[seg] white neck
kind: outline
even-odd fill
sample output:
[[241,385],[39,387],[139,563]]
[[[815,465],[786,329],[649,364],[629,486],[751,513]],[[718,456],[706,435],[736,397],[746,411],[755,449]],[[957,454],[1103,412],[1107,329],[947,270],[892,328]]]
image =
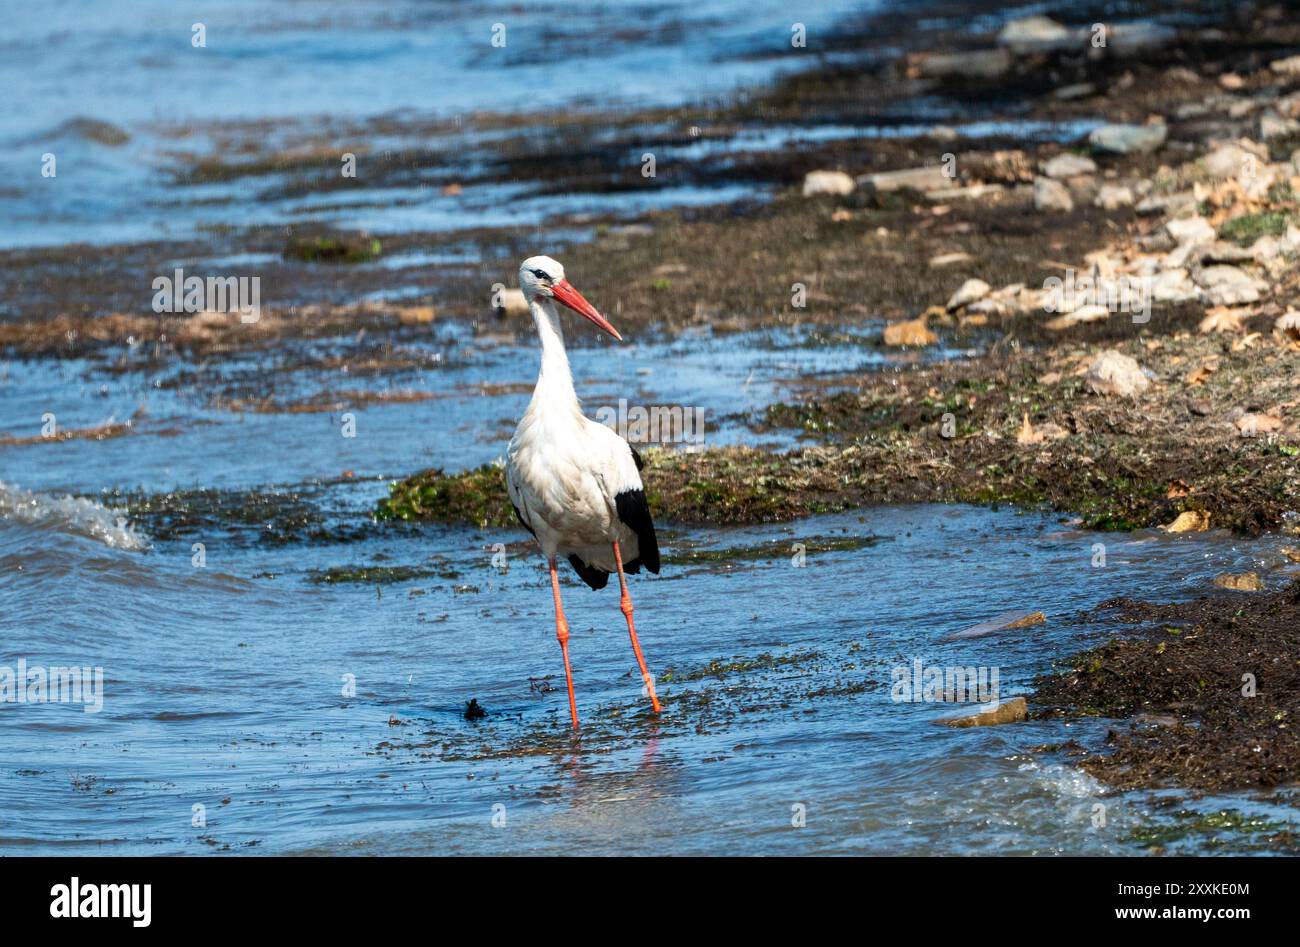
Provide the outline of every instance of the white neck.
[[530,301],[530,309],[536,325],[542,349],[540,370],[532,401],[534,407],[548,409],[548,413],[561,414],[563,409],[568,409],[581,417],[581,409],[574,388],[559,318],[553,302],[547,297],[537,296]]

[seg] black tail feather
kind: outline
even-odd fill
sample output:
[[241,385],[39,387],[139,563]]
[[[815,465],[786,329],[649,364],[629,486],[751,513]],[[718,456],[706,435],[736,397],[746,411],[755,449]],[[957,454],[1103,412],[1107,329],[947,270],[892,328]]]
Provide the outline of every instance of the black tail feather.
[[594,590],[604,589],[611,573],[588,565],[575,554],[571,554],[567,559],[582,580]]

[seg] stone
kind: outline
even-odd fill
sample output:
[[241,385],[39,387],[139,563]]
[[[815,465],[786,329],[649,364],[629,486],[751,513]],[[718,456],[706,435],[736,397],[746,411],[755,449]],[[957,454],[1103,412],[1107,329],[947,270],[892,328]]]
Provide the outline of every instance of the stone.
[[999,43],[1018,53],[1050,51],[1079,45],[1080,41],[1079,37],[1060,23],[1045,16],[1033,15],[1009,21],[998,34]]
[[1284,253],[1293,253],[1300,252],[1300,228],[1293,224],[1289,224],[1286,233],[1281,241],[1281,246]]
[[1270,235],[1263,235],[1252,244],[1248,252],[1255,261],[1265,263],[1279,258],[1282,254],[1282,247],[1280,242],[1277,238]]
[[946,309],[951,312],[961,308],[986,296],[991,290],[989,284],[977,278],[966,280],[959,289],[951,296],[946,305]]
[[1300,311],[1292,310],[1280,316],[1275,320],[1274,327],[1276,331],[1296,341],[1300,341]]
[[1099,187],[1098,177],[1092,175],[1079,175],[1066,179],[1062,182],[1066,185],[1073,200],[1076,204],[1090,204],[1096,195]]
[[1167,138],[1167,127],[1163,123],[1151,125],[1109,124],[1095,129],[1089,136],[1089,142],[1095,149],[1120,154],[1143,153],[1151,153],[1163,146]]
[[972,78],[987,79],[996,78],[1008,72],[1013,64],[1013,59],[1007,49],[976,50],[950,53],[929,53],[919,58],[916,65],[917,73],[923,78]]
[[925,317],[915,319],[890,323],[886,325],[883,338],[885,344],[891,346],[923,346],[932,344],[938,341],[937,336],[927,327]]
[[1235,178],[1245,170],[1259,163],[1259,159],[1254,154],[1235,144],[1223,144],[1207,155],[1204,160],[1206,170],[1213,179],[1220,180]]
[[1107,210],[1116,210],[1123,207],[1131,206],[1137,201],[1133,192],[1128,186],[1104,184],[1099,189],[1093,201],[1094,206]]
[[1051,178],[1039,176],[1035,178],[1033,186],[1034,203],[1037,210],[1044,211],[1052,211],[1069,212],[1074,209],[1074,202],[1069,190],[1064,184]]
[[1009,611],[963,630],[948,634],[941,640],[946,641],[960,640],[981,637],[1002,631],[1022,629],[1046,623],[1046,615],[1040,611]]
[[1125,397],[1132,397],[1149,387],[1150,382],[1136,360],[1113,349],[1104,351],[1096,357],[1087,370],[1086,381],[1090,389],[1098,394]]
[[1068,313],[1058,316],[1044,324],[1045,328],[1052,331],[1061,331],[1079,324],[1106,320],[1111,315],[1108,308],[1099,304],[1091,304],[1082,306]]
[[1160,195],[1148,195],[1139,202],[1136,208],[1137,212],[1144,215],[1161,213],[1173,216],[1178,216],[1188,213],[1195,213],[1199,203],[1193,191],[1184,191],[1172,194]]
[[942,166],[934,165],[915,168],[869,174],[858,178],[858,183],[877,193],[890,192],[907,189],[923,192],[938,190],[953,187],[953,179],[946,175]]
[[1266,112],[1261,114],[1258,120],[1258,130],[1259,138],[1263,141],[1270,141],[1276,139],[1290,137],[1300,132],[1300,121],[1289,118],[1285,118],[1271,112]]
[[1213,226],[1203,217],[1198,216],[1186,218],[1179,218],[1168,221],[1165,225],[1166,230],[1178,244],[1196,244],[1212,242],[1216,239],[1217,234]]
[[960,187],[951,187],[923,192],[926,199],[933,202],[946,202],[954,200],[966,200],[983,198],[1002,193],[1006,189],[1003,185],[995,183],[989,184],[976,184]]
[[1192,532],[1200,532],[1207,531],[1210,527],[1211,518],[1209,513],[1204,511],[1184,511],[1171,523],[1163,527],[1165,531],[1173,533]]
[[1096,86],[1088,82],[1081,82],[1060,87],[1052,93],[1054,99],[1062,101],[1068,101],[1088,97],[1096,93]]
[[1027,718],[1028,706],[1025,697],[1014,697],[1009,700],[999,701],[985,708],[970,714],[941,718],[934,722],[953,727],[972,727],[996,725],[1023,721]]
[[1237,267],[1225,264],[1217,264],[1200,269],[1195,276],[1196,283],[1200,286],[1207,301],[1213,305],[1220,306],[1242,305],[1260,300],[1262,290],[1266,288],[1264,284]]
[[1217,587],[1238,591],[1260,591],[1264,589],[1264,585],[1258,573],[1254,572],[1247,572],[1242,574],[1222,573],[1214,578],[1213,582]]
[[851,194],[855,190],[856,184],[854,178],[845,172],[830,170],[809,171],[804,178],[802,194],[806,197],[815,195],[828,194],[840,196]]
[[1071,153],[1062,153],[1045,162],[1043,166],[1043,172],[1047,177],[1060,180],[1087,174],[1095,174],[1098,170],[1095,161],[1088,157]]
[[1156,302],[1181,302],[1188,301],[1198,298],[1199,294],[1197,288],[1184,269],[1169,269],[1161,272],[1155,277],[1151,287],[1151,299]]
[[1293,76],[1300,76],[1300,55],[1294,55],[1289,57],[1277,60],[1270,63],[1270,69],[1274,72],[1282,75]]
[[941,254],[934,257],[929,260],[929,266],[937,268],[951,265],[959,263],[971,262],[974,258],[972,255],[963,251],[956,251],[948,253]]
[[1116,24],[1110,28],[1106,46],[1114,55],[1130,55],[1165,45],[1174,39],[1178,33],[1173,28],[1151,20],[1141,20]]

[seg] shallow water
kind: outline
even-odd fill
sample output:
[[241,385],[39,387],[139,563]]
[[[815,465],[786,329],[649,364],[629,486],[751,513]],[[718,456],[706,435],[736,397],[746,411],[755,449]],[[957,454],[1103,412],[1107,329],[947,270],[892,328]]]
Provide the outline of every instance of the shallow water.
[[[102,710],[66,703],[0,703],[0,851],[13,852],[772,852],[1141,853],[1130,834],[1162,819],[1147,794],[1109,795],[1089,778],[1029,748],[1079,734],[1095,738],[1105,725],[1033,724],[957,731],[931,722],[962,707],[892,700],[893,669],[923,666],[997,668],[999,699],[1026,691],[1033,676],[1105,630],[1071,621],[1077,612],[1119,594],[1161,599],[1198,593],[1218,571],[1271,567],[1276,540],[1246,542],[1219,536],[1101,535],[1070,530],[1050,515],[930,506],[887,508],[751,529],[666,531],[663,575],[634,579],[638,626],[667,708],[658,722],[648,716],[612,589],[597,595],[566,575],[565,587],[583,735],[571,740],[543,563],[521,532],[374,524],[367,517],[392,472],[437,463],[450,469],[499,457],[535,370],[535,352],[443,326],[408,373],[346,383],[429,391],[430,400],[357,408],[357,438],[340,436],[340,414],[242,414],[205,401],[209,389],[275,376],[274,396],[288,400],[341,386],[337,370],[311,361],[330,353],[329,341],[301,350],[280,379],[264,357],[228,360],[201,385],[174,389],[170,372],[106,372],[99,363],[12,362],[1,374],[5,400],[35,433],[46,410],[66,428],[134,417],[134,431],[118,438],[0,447],[7,482],[0,484],[0,668],[102,667]],[[829,337],[811,328],[573,350],[573,363],[589,410],[620,393],[638,402],[705,406],[707,444],[755,440],[736,410],[761,407],[807,376],[889,366],[870,324]],[[301,513],[320,516],[322,532],[284,543],[252,523],[206,521],[156,537],[91,499],[62,495],[120,488],[257,487],[299,483]],[[1044,610],[1047,625],[977,639],[943,639],[1011,608]],[[462,719],[470,698],[490,712],[478,723]],[[1092,828],[1096,805],[1106,805],[1107,829]],[[1106,568],[1094,568],[1095,543],[1106,545]]]
[[[1138,853],[1124,836],[1154,817],[1144,795],[1108,796],[1089,777],[1026,752],[1078,729],[1053,722],[957,731],[931,722],[958,707],[891,700],[891,669],[912,664],[997,668],[1004,700],[1079,641],[1069,618],[1078,609],[1121,593],[1159,598],[1198,591],[1216,571],[1257,565],[1260,547],[1211,537],[1097,536],[1062,529],[1048,516],[920,506],[810,519],[791,526],[670,534],[665,547],[686,559],[633,582],[639,629],[666,708],[654,721],[644,706],[614,593],[595,594],[566,577],[565,587],[583,735],[571,740],[543,564],[517,534],[433,528],[342,546],[248,547],[208,537],[205,568],[194,568],[190,541],[156,542],[146,551],[104,545],[82,511],[35,522],[0,517],[0,601],[7,628],[0,665],[103,667],[102,711],[66,704],[0,704],[0,849],[9,852],[191,853],[213,851],[389,853],[594,852]],[[428,565],[434,576],[382,585],[321,584],[320,569],[361,565]],[[1045,610],[1046,626],[947,644],[941,638],[1014,606]],[[461,717],[470,697],[490,712],[478,723]],[[1093,806],[1106,805],[1108,829],[1092,828]],[[1090,565],[1098,541],[1108,545],[1107,567]],[[505,571],[492,564],[495,543],[505,543]],[[806,547],[803,567],[792,564],[797,542]],[[732,549],[720,562],[702,553]]]
[[[242,488],[351,473],[359,477],[393,476],[431,465],[454,471],[499,459],[531,395],[539,357],[534,349],[452,324],[435,324],[428,335],[390,350],[381,346],[376,356],[402,359],[412,367],[369,376],[347,370],[358,359],[348,340],[326,340],[220,360],[194,382],[192,364],[158,370],[146,366],[110,373],[87,361],[17,361],[0,366],[0,392],[6,407],[0,434],[35,442],[1,447],[6,480],[44,491],[93,492],[108,487],[162,490],[196,487]],[[887,355],[878,345],[882,321],[835,329],[806,326],[716,336],[707,331],[683,333],[670,341],[571,348],[570,359],[588,416],[633,422],[636,407],[682,406],[693,410],[690,447],[722,446],[753,438],[743,421],[806,379],[864,370],[914,356]],[[51,414],[56,431],[82,431],[129,421],[129,434],[106,440],[74,439],[52,444],[40,438]],[[352,405],[354,392],[420,393],[427,400]],[[330,392],[338,395],[337,409],[291,414],[289,408]],[[277,413],[230,410],[231,400],[257,400],[271,396]],[[959,357],[962,352],[940,348],[924,358]],[[788,433],[764,436],[766,443],[789,444]],[[353,416],[356,436],[345,436],[345,414]],[[322,362],[350,351],[343,365]]]

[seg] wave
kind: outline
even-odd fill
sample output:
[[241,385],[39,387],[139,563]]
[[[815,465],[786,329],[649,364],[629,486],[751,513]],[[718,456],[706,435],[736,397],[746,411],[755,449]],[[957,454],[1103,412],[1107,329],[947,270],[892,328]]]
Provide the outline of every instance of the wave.
[[32,526],[80,535],[96,540],[111,548],[136,551],[149,548],[149,540],[128,523],[124,514],[106,507],[94,500],[66,495],[61,497],[38,493],[11,486],[0,480],[0,520],[10,520]]

